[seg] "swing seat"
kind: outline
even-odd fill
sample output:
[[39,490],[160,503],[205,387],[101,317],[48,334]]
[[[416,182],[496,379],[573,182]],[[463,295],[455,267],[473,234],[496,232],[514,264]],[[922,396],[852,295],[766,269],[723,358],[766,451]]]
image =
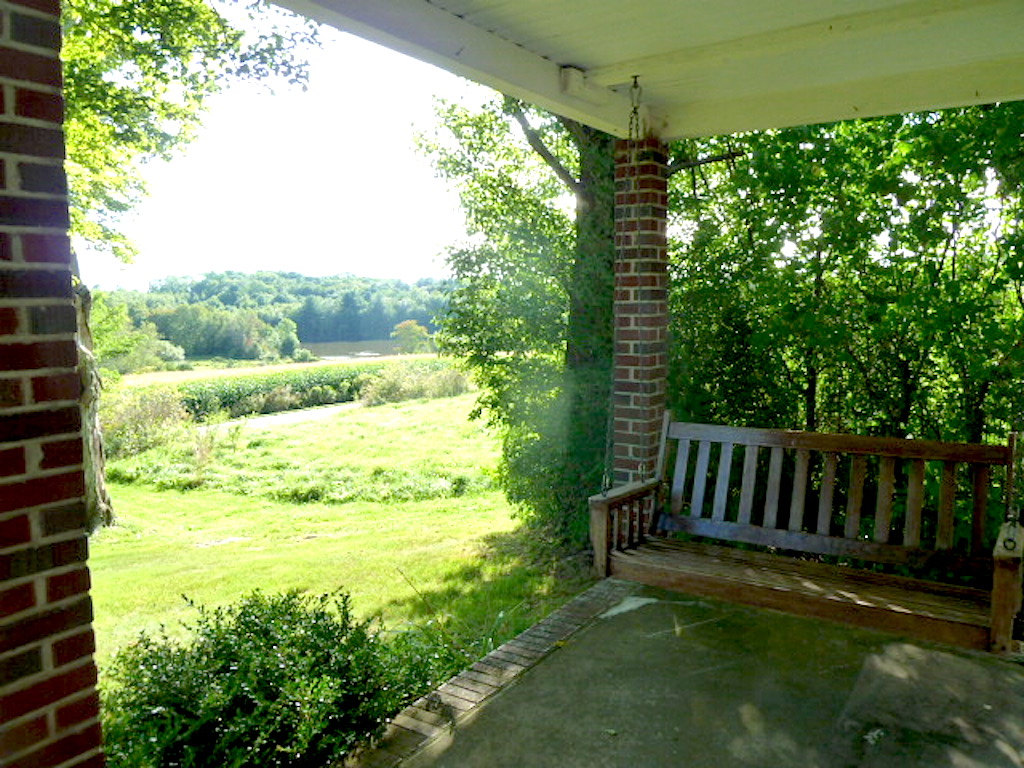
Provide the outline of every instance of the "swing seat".
[[670,421],[666,416],[658,465],[654,479],[625,485],[590,498],[591,536],[598,574],[736,602],[889,631],[916,638],[999,653],[1015,652],[1014,623],[1021,606],[1021,553],[1024,537],[1012,512],[1014,436],[1001,446],[730,427]]

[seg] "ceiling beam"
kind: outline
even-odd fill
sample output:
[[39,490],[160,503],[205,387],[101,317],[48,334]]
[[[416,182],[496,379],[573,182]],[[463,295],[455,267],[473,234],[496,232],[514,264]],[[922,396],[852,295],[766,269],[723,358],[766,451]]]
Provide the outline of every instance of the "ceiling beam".
[[[273,0],[277,4],[308,17],[430,63],[561,115],[593,126],[620,137],[628,135],[632,106],[628,95],[594,83],[586,74],[572,67],[542,57],[423,0]],[[654,127],[661,122],[649,116],[645,122]]]
[[1012,22],[1024,20],[1024,7],[1013,0],[912,0],[890,8],[836,16],[832,18],[671,52],[663,52],[590,69],[587,74],[593,83],[611,87],[629,82],[635,74],[642,76],[655,72],[671,71],[678,75],[725,65],[730,66],[813,48],[828,48],[853,45],[882,33],[887,35],[910,33],[914,36],[926,33],[940,25],[949,28],[951,36],[946,38],[951,48],[955,47],[958,35],[964,31],[958,25],[977,16],[980,8],[1002,4],[1009,25],[1003,29],[1014,37],[1021,35],[1021,27]]
[[696,137],[772,127],[777,128],[899,113],[1024,99],[1024,55],[1012,59],[946,67],[888,77],[819,86],[794,92],[767,92],[729,100],[710,99],[680,105],[665,114],[666,122],[663,133],[664,138]]

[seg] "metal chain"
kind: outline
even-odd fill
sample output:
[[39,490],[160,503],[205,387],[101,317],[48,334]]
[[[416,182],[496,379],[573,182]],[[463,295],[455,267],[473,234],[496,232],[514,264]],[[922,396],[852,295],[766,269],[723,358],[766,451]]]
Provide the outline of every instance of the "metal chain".
[[631,103],[632,107],[629,120],[628,137],[632,142],[641,139],[641,124],[640,109],[642,93],[642,89],[639,84],[639,76],[634,74],[630,93]]

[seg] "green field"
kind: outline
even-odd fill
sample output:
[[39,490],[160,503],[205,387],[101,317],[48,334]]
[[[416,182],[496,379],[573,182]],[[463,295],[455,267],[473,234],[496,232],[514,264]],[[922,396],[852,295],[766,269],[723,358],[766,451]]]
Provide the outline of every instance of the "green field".
[[[206,605],[225,604],[256,588],[269,592],[293,588],[316,593],[344,589],[351,593],[355,610],[365,616],[380,614],[389,628],[409,621],[442,620],[459,641],[482,651],[510,637],[587,585],[578,565],[537,556],[491,477],[500,451],[497,440],[481,423],[468,421],[473,395],[444,400],[422,401],[343,411],[316,422],[260,428],[257,424],[194,433],[191,438],[111,465],[112,474],[133,480],[111,486],[119,523],[92,536],[91,557],[99,663],[142,631],[165,626],[172,632],[193,614],[181,595]],[[288,498],[316,498],[316,502],[296,503]]]

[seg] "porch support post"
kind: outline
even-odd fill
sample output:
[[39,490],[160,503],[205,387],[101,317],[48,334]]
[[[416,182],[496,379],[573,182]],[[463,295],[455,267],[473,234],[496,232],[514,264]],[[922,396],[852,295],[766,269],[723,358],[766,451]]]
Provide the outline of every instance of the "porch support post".
[[60,57],[60,0],[8,0],[0,3],[0,287],[0,764],[10,766],[103,768],[101,739],[87,549],[82,427],[67,195],[64,161],[62,78]]
[[615,228],[616,250],[615,288],[615,362],[613,393],[614,484],[648,479],[655,473],[666,397],[668,308],[667,301],[668,282],[667,261],[668,151],[664,143],[655,137],[641,140],[620,140],[616,147],[616,174]]

